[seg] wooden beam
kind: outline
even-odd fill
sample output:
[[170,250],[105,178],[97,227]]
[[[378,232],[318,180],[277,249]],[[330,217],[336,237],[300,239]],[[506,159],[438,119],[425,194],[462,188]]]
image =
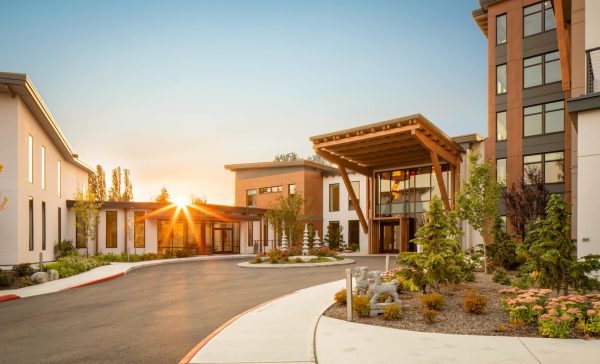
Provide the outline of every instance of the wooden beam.
[[414,130],[412,133],[415,138],[426,150],[432,151],[438,156],[445,160],[449,163],[455,165],[459,165],[461,157],[450,152],[443,148],[438,144],[434,142],[422,132],[418,130]]
[[442,173],[442,170],[440,166],[438,157],[434,151],[430,151],[433,168],[435,172],[436,178],[440,192],[442,200],[447,211],[450,211],[451,209],[445,184]]
[[569,36],[567,26],[565,20],[563,4],[562,0],[553,1],[553,5],[555,13],[557,37],[560,58],[560,62],[562,81],[562,91],[570,91],[570,66],[569,43]]
[[418,124],[410,124],[412,125],[407,125],[397,128],[378,131],[372,133],[360,135],[355,136],[346,138],[341,138],[332,141],[319,143],[317,142],[314,143],[314,147],[324,148],[331,147],[338,145],[351,143],[355,143],[368,140],[375,138],[382,137],[387,137],[400,134],[409,133],[413,130],[419,129],[420,125]]
[[347,174],[345,166],[342,164],[338,164],[338,168],[341,176],[348,192],[348,194],[353,204],[361,225],[365,234],[368,234],[368,227],[367,222],[364,215],[358,199],[352,187],[352,185]]
[[10,86],[11,85],[5,84],[5,87],[9,93],[12,99],[13,97],[13,100],[16,96],[14,92]]
[[343,164],[347,165],[348,168],[358,173],[362,174],[369,177],[372,173],[372,169],[365,167],[361,166],[358,164],[351,161],[344,160],[341,158],[330,153],[315,146],[314,149],[315,153],[321,156],[330,162],[338,165]]
[[420,151],[424,150],[420,144],[410,142],[412,143],[406,145],[402,144],[399,147],[397,143],[391,144],[386,144],[378,147],[374,147],[359,151],[348,151],[343,154],[353,158],[367,157],[371,156],[376,153],[378,154],[390,154],[406,152]]
[[388,144],[396,144],[400,141],[408,140],[413,139],[409,132],[406,134],[394,135],[383,137],[379,137],[369,140],[349,144],[345,144],[330,146],[326,148],[329,150],[338,153],[344,152],[361,150],[365,148],[376,146],[380,146]]
[[428,156],[421,160],[417,160],[409,162],[396,161],[397,163],[392,162],[381,164],[375,164],[369,166],[374,170],[394,168],[404,168],[408,167],[430,165],[431,161],[430,156]]

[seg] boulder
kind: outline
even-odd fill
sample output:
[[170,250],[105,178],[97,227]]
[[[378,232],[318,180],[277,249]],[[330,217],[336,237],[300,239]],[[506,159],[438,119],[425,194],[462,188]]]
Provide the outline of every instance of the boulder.
[[59,274],[56,270],[52,269],[50,269],[47,273],[50,281],[56,280],[59,279]]
[[49,281],[49,275],[45,272],[36,272],[31,275],[31,280],[36,283],[44,283]]

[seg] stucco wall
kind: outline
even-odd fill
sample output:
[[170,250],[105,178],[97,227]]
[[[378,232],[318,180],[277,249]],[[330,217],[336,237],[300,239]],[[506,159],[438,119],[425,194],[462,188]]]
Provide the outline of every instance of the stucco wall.
[[594,0],[585,0],[585,43],[586,49],[588,49],[600,47],[600,21],[598,21],[600,18],[600,1]]

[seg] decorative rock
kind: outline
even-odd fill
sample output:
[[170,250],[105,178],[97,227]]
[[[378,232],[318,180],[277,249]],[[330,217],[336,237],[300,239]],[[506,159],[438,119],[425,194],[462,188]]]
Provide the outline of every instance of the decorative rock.
[[47,273],[50,281],[56,280],[59,279],[59,274],[56,270],[52,269],[50,269]]
[[36,272],[31,275],[31,280],[36,283],[45,283],[49,281],[49,277],[47,273],[45,272]]
[[313,244],[314,248],[319,249],[321,248],[321,243],[318,231],[317,229],[315,233],[315,238]]
[[303,240],[302,251],[302,255],[308,255],[309,253],[309,243],[308,239],[309,237],[308,226],[306,223],[305,226]]

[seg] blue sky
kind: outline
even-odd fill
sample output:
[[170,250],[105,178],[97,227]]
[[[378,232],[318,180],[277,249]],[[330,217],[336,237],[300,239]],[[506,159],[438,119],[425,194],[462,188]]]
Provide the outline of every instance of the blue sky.
[[0,71],[28,73],[65,134],[80,156],[90,164],[100,163],[108,170],[118,165],[132,170],[135,200],[150,200],[165,184],[172,194],[206,196],[209,203],[233,203],[233,174],[223,169],[224,164],[271,160],[275,153],[294,151],[304,157],[312,153],[308,136],[420,112],[450,135],[478,132],[486,136],[487,90],[487,56],[485,39],[470,16],[477,0],[435,1],[248,1],[0,1],[4,14],[11,14],[0,21]]

